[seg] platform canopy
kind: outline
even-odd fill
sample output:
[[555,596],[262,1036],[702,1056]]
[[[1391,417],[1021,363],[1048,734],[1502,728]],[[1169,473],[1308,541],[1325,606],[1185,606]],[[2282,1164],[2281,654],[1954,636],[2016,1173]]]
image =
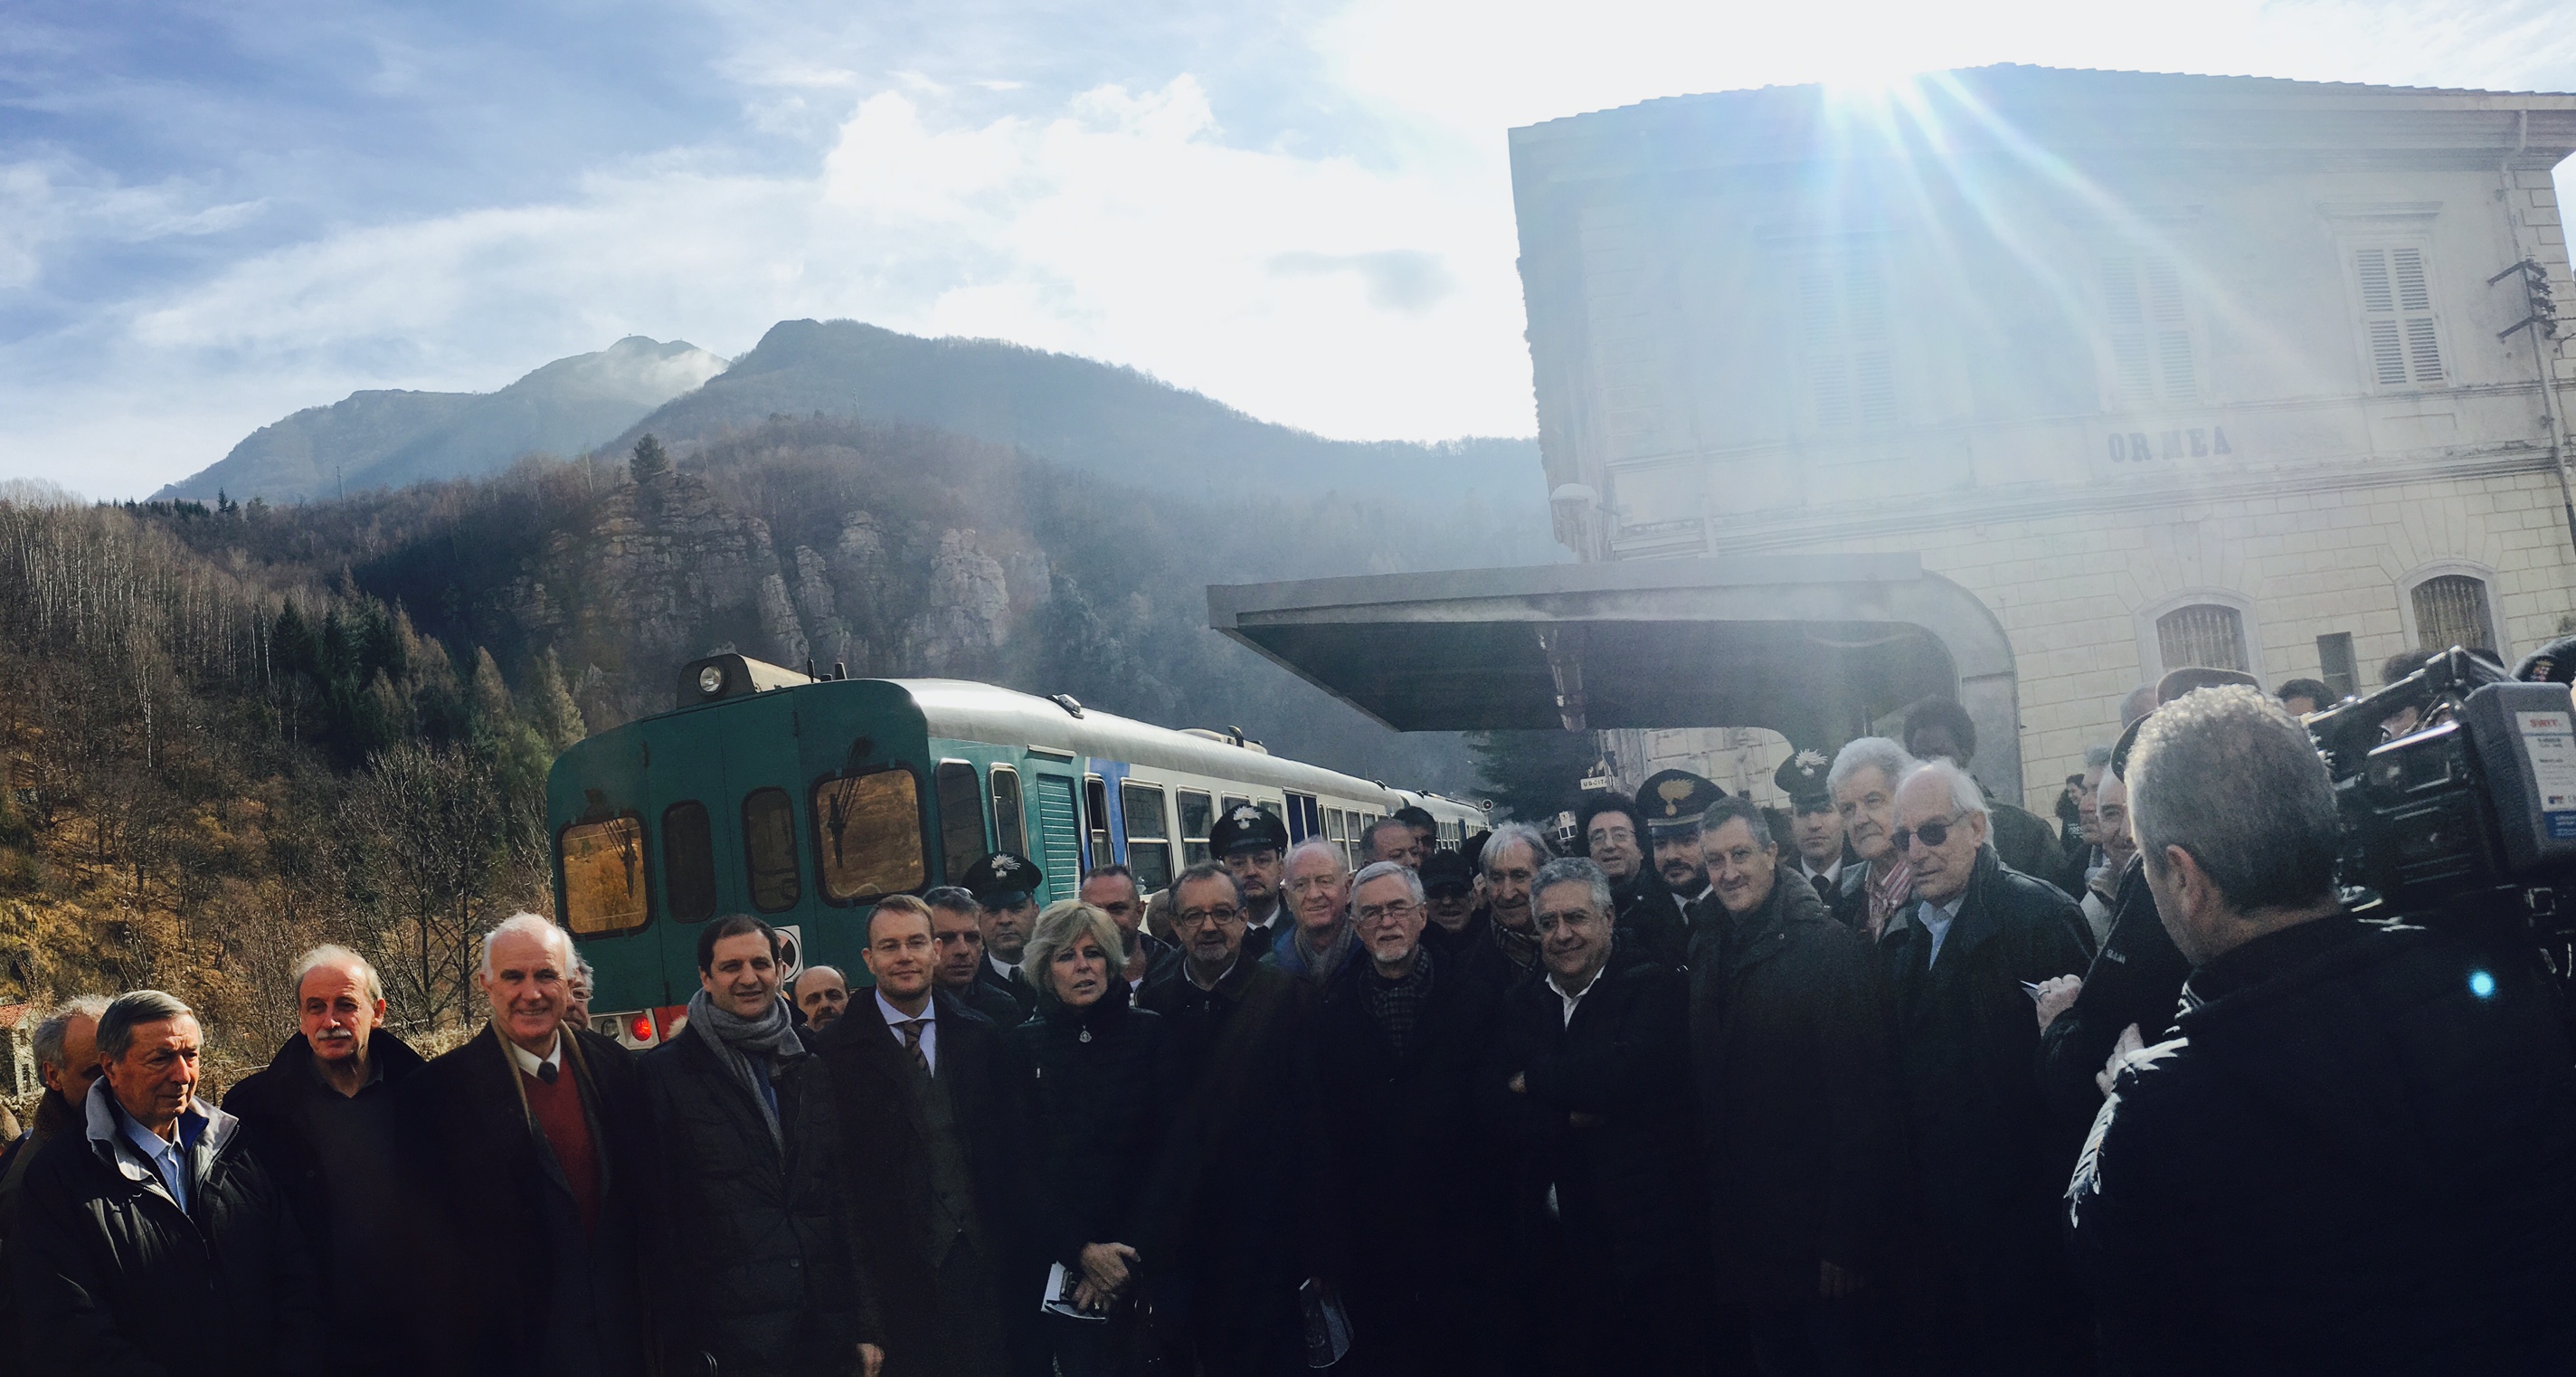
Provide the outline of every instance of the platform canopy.
[[1831,750],[1907,704],[1931,694],[1957,698],[1979,726],[1978,775],[2017,786],[2020,776],[2015,667],[2011,647],[1994,615],[1967,589],[1923,569],[1917,555],[1895,554],[1626,561],[1431,572],[1209,587],[1210,625],[1380,722],[1402,731],[1764,726],[1802,747]]

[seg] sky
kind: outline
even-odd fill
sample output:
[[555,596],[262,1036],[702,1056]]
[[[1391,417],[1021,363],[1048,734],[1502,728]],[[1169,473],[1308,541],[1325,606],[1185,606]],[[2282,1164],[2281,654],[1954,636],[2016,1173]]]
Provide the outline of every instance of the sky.
[[528,0],[390,4],[377,0],[13,0],[0,24],[0,478],[39,477],[95,497],[137,496],[210,464],[257,426],[366,387],[489,391],[546,362],[638,333],[740,355],[778,319],[850,317],[920,334],[996,337],[1130,365],[1268,419],[1347,439],[1531,434],[1535,425],[1506,158],[1509,128],[1664,95],[1824,80],[1862,85],[1912,71],[2001,62],[2524,90],[2576,90],[2576,29],[2562,0],[2178,0],[2148,7],[2047,0],[1848,0],[1829,7],[1709,0],[1288,0],[1270,5],[1199,0]]

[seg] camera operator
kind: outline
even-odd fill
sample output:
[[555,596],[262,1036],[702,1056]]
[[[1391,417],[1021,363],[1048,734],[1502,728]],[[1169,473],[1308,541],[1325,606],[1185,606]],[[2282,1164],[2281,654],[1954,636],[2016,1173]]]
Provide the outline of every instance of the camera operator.
[[2191,966],[2174,1040],[2124,1059],[2068,1193],[2068,1244],[2095,1297],[2103,1373],[2564,1371],[2576,1274],[2576,1074],[2544,993],[2523,969],[2494,969],[2442,933],[2365,924],[2339,911],[2334,871],[2339,822],[2327,772],[2304,729],[2258,691],[2220,687],[2169,702],[2142,727],[2127,768],[2136,837],[2158,912]]

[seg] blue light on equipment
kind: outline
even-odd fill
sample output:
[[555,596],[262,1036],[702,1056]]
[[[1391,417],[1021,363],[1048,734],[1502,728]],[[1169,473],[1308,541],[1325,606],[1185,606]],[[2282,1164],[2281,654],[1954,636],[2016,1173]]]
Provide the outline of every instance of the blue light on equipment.
[[2469,985],[2473,994],[2482,999],[2490,997],[2494,992],[2496,985],[2495,979],[2490,973],[2483,970],[2474,970],[2469,977]]

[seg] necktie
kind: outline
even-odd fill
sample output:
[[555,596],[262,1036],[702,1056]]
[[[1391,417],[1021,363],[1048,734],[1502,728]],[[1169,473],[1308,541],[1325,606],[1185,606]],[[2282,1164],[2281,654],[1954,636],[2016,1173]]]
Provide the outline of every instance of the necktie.
[[1822,874],[1816,874],[1811,877],[1820,899],[1830,902],[1836,895],[1837,886],[1831,878]]
[[895,1026],[901,1031],[908,1052],[925,1077],[932,1076],[932,1068],[922,1045],[922,1033],[928,1019],[910,1019],[898,1021]]
[[550,1086],[556,1081],[559,1073],[558,1066],[552,1062],[540,1063],[537,1074],[539,1079]]

